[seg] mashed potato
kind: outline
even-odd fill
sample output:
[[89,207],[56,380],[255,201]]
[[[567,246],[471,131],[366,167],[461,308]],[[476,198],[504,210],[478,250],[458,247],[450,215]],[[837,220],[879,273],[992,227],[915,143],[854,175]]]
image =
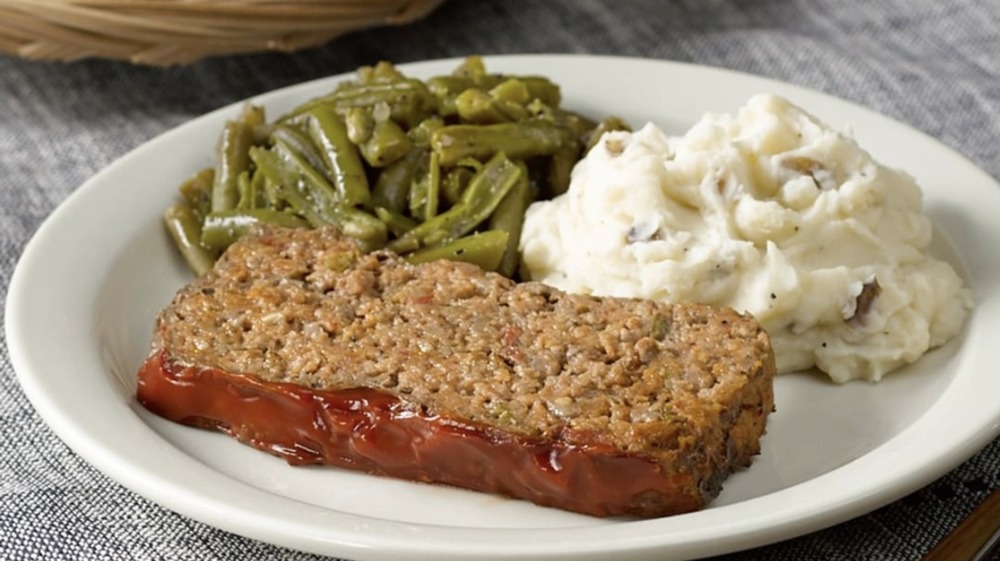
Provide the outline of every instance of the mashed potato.
[[759,94],[735,115],[707,115],[683,137],[669,138],[652,124],[634,133],[609,133],[575,168],[569,192],[551,201],[535,203],[528,211],[521,241],[524,275],[568,291],[725,305],[753,314],[770,334],[780,372],[817,367],[839,383],[858,378],[877,381],[887,372],[912,361],[957,334],[971,306],[971,296],[951,266],[924,254],[933,234],[929,219],[922,212],[921,191],[910,176],[878,164],[850,138],[833,130],[782,98]]

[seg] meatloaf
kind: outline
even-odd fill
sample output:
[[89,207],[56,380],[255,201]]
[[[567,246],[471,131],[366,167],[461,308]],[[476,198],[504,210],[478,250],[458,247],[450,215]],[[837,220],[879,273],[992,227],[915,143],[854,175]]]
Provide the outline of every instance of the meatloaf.
[[173,421],[216,429],[295,464],[321,463],[412,480],[439,483],[505,495],[591,515],[663,516],[700,509],[718,494],[728,473],[751,464],[773,405],[774,360],[767,335],[753,318],[728,309],[568,294],[538,283],[518,283],[468,264],[443,260],[414,266],[387,250],[363,254],[355,243],[331,228],[319,229],[262,229],[242,238],[225,253],[211,273],[183,288],[157,318],[151,353],[139,373],[138,400],[151,411]]

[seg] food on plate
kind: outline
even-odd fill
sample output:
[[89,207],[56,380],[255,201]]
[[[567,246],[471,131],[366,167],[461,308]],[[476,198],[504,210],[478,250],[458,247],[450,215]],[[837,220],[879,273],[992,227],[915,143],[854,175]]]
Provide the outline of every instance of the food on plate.
[[551,201],[533,203],[526,216],[521,242],[524,276],[570,292],[648,298],[666,302],[695,302],[732,307],[753,314],[769,333],[780,373],[816,366],[838,383],[859,378],[874,381],[957,335],[972,305],[971,294],[949,264],[926,255],[932,235],[931,221],[922,211],[922,192],[911,176],[878,163],[854,141],[779,96],[758,95],[735,115],[708,114],[681,137],[669,137],[651,124],[634,133],[611,132],[576,166],[568,192]]
[[488,74],[480,57],[469,57],[452,74],[421,80],[405,76],[389,62],[359,69],[355,80],[341,81],[331,93],[308,101],[270,123],[262,106],[247,105],[237,118],[226,123],[217,146],[214,167],[199,171],[180,186],[181,202],[165,211],[164,221],[182,255],[196,273],[205,275],[220,252],[255,224],[266,224],[289,227],[334,225],[372,250],[387,246],[414,261],[442,258],[470,261],[509,276],[516,274],[521,226],[526,203],[559,194],[568,187],[570,169],[603,131],[627,128],[620,119],[610,118],[598,123],[560,107],[560,86],[543,77]]
[[229,247],[209,273],[183,288],[157,318],[152,351],[139,373],[138,400],[151,411],[173,421],[218,429],[295,464],[323,463],[412,480],[440,483],[505,495],[591,515],[660,516],[696,510],[716,496],[729,472],[747,466],[758,450],[773,403],[774,358],[766,334],[753,318],[728,309],[566,293],[539,283],[519,283],[467,263],[442,260],[413,265],[389,250],[366,252],[363,245],[328,226],[315,229],[256,227]]

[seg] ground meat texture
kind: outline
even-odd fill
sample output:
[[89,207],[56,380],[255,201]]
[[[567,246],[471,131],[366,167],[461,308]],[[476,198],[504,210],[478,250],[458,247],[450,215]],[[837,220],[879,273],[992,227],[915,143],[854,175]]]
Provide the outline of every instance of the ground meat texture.
[[363,253],[334,229],[266,229],[243,238],[225,253],[212,273],[182,289],[157,318],[152,353],[139,374],[139,401],[151,410],[175,421],[216,428],[295,463],[326,463],[386,475],[447,484],[512,496],[592,515],[660,516],[698,509],[717,495],[726,476],[756,455],[773,402],[774,361],[767,335],[751,317],[726,309],[567,294],[537,283],[517,283],[467,264],[445,261],[412,266],[390,252]]

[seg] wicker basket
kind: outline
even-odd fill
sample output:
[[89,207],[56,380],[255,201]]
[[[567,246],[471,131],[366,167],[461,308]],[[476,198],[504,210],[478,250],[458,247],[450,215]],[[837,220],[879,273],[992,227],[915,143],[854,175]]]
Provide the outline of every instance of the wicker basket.
[[0,50],[26,58],[66,61],[94,57],[128,60],[138,64],[163,65],[185,64],[207,56],[274,50],[289,51],[324,43],[343,33],[367,27],[408,23],[427,14],[444,0],[34,0],[0,0]]

